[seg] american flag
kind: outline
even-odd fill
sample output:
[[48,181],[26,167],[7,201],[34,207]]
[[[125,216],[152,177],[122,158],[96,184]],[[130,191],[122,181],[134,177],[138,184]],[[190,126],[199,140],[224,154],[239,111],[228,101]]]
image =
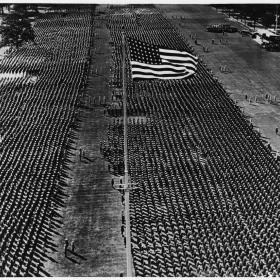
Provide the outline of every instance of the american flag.
[[196,72],[197,68],[198,58],[195,56],[185,51],[181,51],[177,50],[162,48],[156,45],[149,44],[132,38],[127,39],[129,45],[130,59],[132,74],[133,79],[139,78],[140,79],[180,79],[188,77],[192,75]]

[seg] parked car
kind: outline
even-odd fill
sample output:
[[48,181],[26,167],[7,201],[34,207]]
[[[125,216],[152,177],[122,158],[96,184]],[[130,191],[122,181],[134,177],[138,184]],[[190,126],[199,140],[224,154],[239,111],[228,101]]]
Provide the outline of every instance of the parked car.
[[248,30],[241,30],[240,33],[242,36],[252,36],[253,35],[252,31]]
[[280,36],[278,35],[271,35],[268,37],[268,41],[272,43],[280,43]]
[[263,48],[269,51],[280,51],[280,42],[270,42],[266,41],[262,43],[261,46]]
[[252,35],[252,38],[257,38],[257,36],[261,37],[261,36],[258,32],[254,32]]
[[238,31],[239,30],[235,27],[231,26],[228,24],[212,24],[207,27],[207,31],[210,32],[220,33],[224,32],[233,33]]

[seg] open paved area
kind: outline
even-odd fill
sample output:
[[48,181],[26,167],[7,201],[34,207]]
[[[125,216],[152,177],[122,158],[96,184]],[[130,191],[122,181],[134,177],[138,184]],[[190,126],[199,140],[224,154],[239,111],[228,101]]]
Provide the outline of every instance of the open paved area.
[[[215,8],[205,5],[159,5],[159,7],[165,14],[180,30],[203,60],[222,84],[233,100],[236,100],[241,107],[244,108],[244,112],[255,126],[271,145],[274,150],[280,151],[280,136],[275,134],[275,128],[280,126],[280,89],[279,70],[280,52],[269,52],[263,49],[249,37],[243,37],[238,33],[225,33],[224,37],[221,33],[211,33],[206,31],[206,27],[210,24],[223,23],[228,23],[241,29],[245,28],[242,25],[229,21],[225,15],[217,13]],[[220,66],[226,66],[229,71],[225,72],[220,71]],[[265,98],[267,94],[272,97],[272,102],[268,103]],[[203,47],[207,47],[210,52],[204,52]],[[194,38],[197,38],[198,45],[195,44]],[[211,44],[213,38],[215,43]],[[276,97],[277,102],[273,101]],[[248,98],[246,102],[246,94]]]

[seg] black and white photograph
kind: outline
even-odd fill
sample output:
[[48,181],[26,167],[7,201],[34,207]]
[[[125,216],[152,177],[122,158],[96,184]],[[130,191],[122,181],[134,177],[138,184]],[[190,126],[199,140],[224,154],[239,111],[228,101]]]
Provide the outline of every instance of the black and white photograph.
[[84,3],[61,1],[23,2],[0,3],[0,277],[236,277],[280,277],[280,6],[280,2],[199,3],[179,2],[118,2],[113,0],[106,3],[90,1]]

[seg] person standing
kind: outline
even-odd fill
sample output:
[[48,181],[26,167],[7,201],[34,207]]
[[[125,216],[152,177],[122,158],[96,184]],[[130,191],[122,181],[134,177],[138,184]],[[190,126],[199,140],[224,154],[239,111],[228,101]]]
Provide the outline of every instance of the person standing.
[[125,233],[125,229],[124,225],[121,225],[121,234],[124,238],[125,234],[123,233]]
[[37,265],[37,269],[36,274],[39,275],[39,273],[41,269],[41,268],[43,265],[41,261],[39,261],[39,263]]
[[64,242],[64,252],[66,258],[67,256],[67,254],[69,243],[68,239],[66,238]]
[[73,239],[71,242],[71,250],[74,254],[75,250],[75,242]]

